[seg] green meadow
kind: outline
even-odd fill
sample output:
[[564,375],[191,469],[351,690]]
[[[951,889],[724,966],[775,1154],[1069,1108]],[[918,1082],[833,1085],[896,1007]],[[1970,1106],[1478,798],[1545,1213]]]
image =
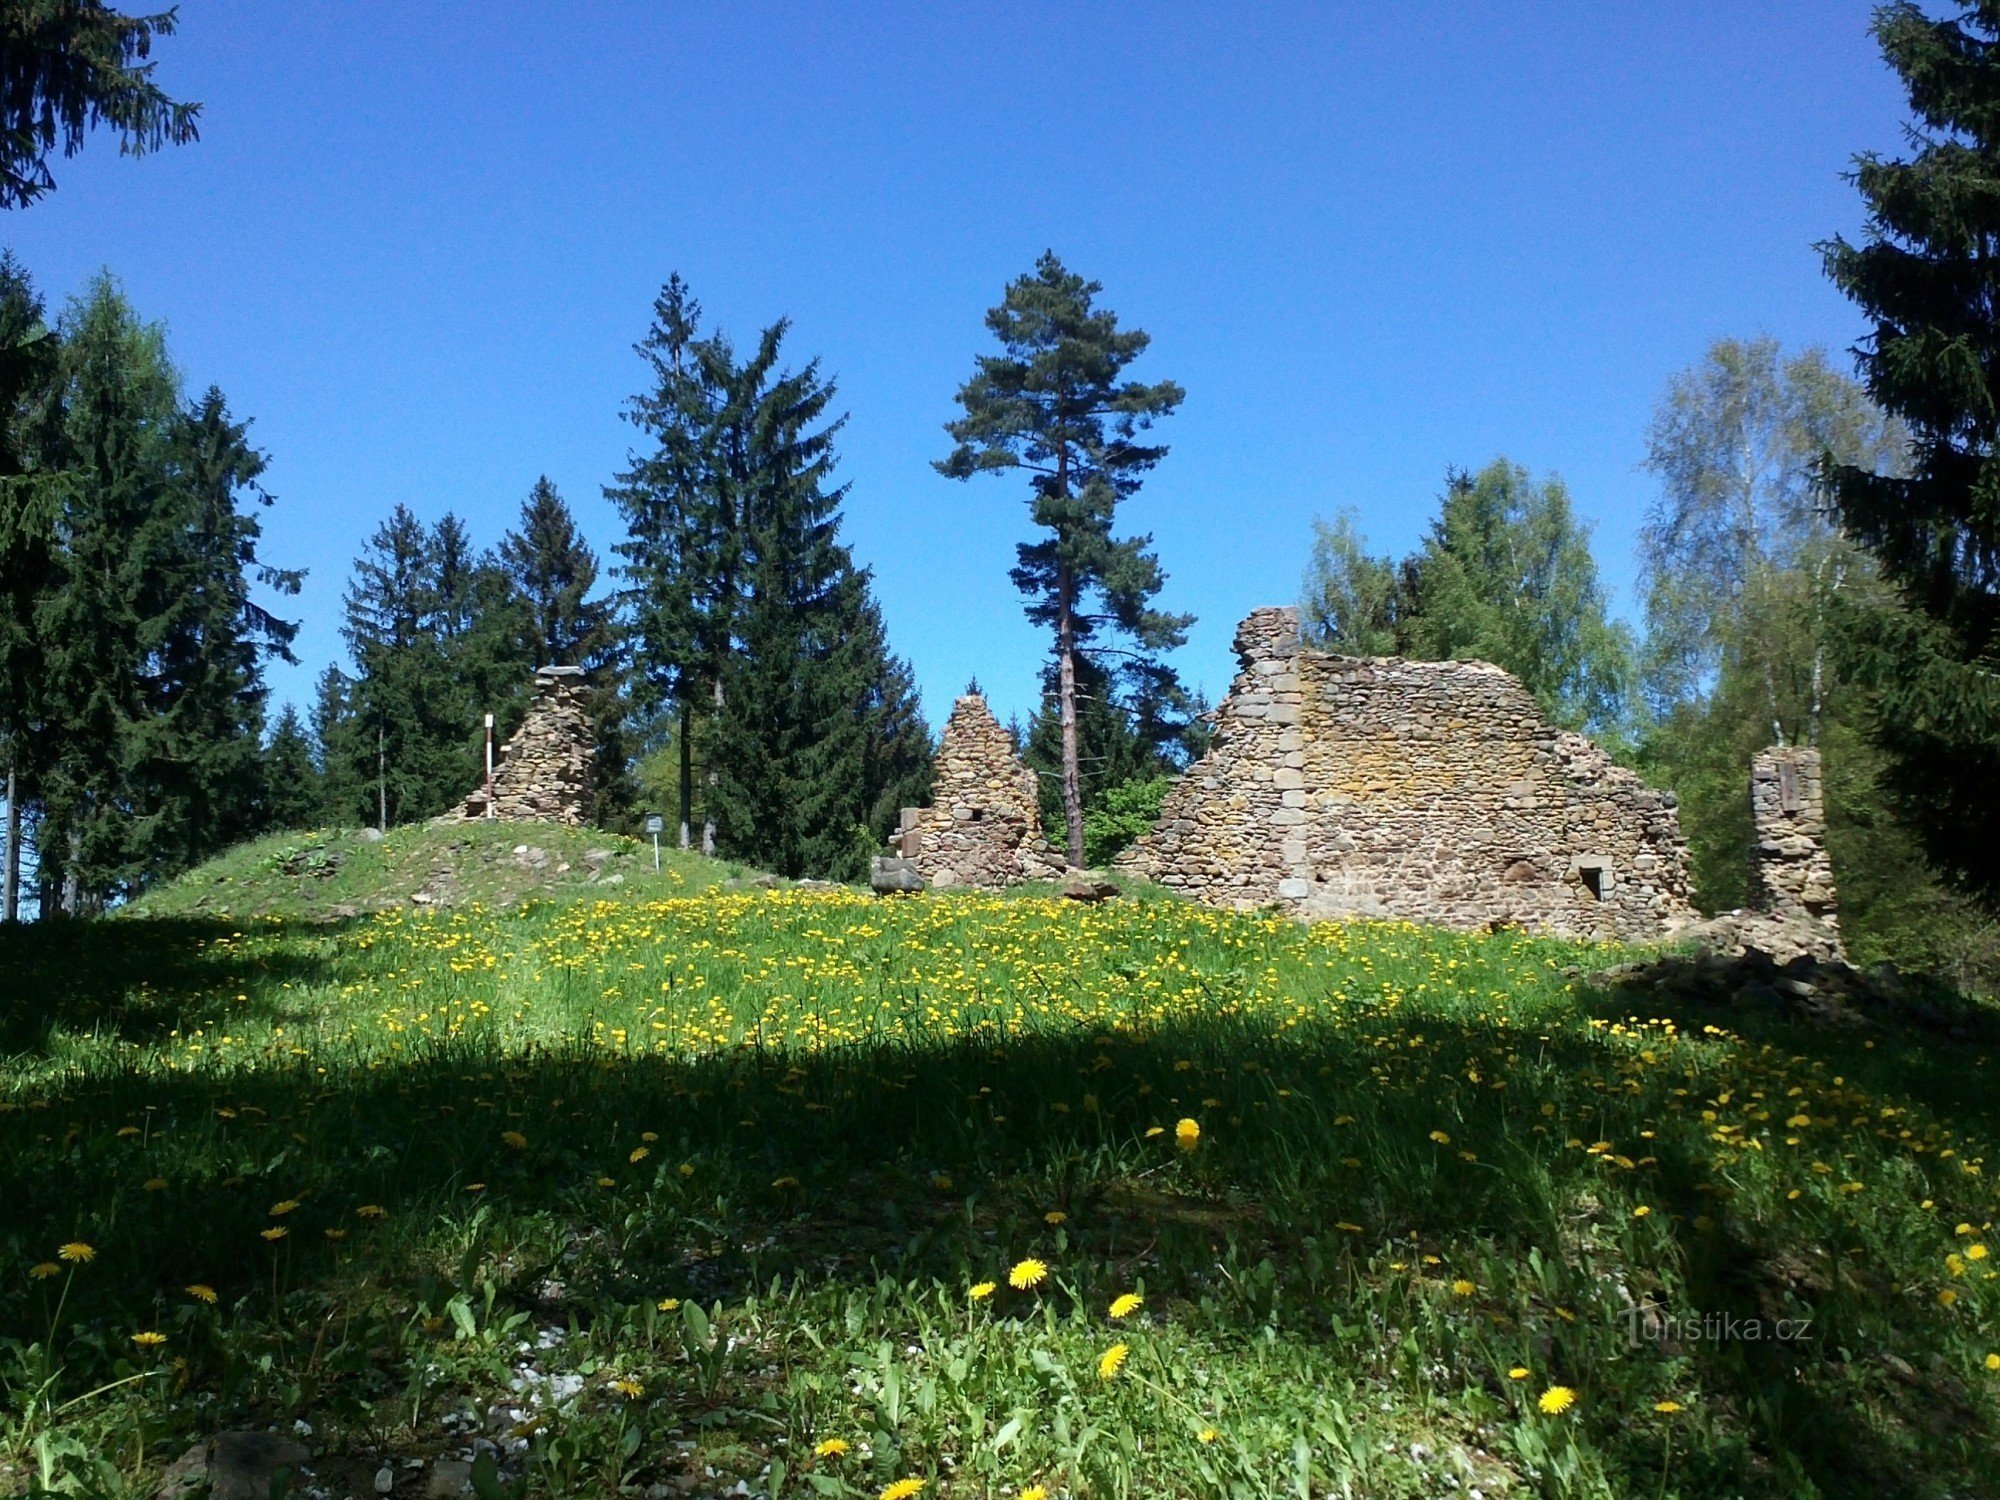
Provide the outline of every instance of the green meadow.
[[2000,1493],[2000,1322],[1989,1044],[1885,1023],[1817,1027],[1774,1011],[1645,1004],[1588,976],[1629,954],[1531,939],[1218,913],[1140,892],[1100,906],[966,895],[879,900],[842,887],[756,889],[688,860],[660,872],[620,845],[631,879],[510,905],[409,906],[328,919],[310,859],[265,847],[224,881],[211,866],[129,917],[0,931],[0,1494],[152,1495],[164,1467],[207,1433],[258,1427],[296,1436],[312,1458],[273,1489],[292,1494],[425,1494],[439,1460],[469,1462],[476,1494],[863,1496],[1974,1495]]

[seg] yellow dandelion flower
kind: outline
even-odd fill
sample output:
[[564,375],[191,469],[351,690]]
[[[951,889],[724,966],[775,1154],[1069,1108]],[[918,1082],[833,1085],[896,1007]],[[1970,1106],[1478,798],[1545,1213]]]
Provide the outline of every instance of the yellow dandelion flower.
[[1509,1378],[1517,1381],[1527,1379],[1531,1373],[1527,1367],[1515,1366],[1508,1371]]
[[1145,1132],[1145,1138],[1150,1140],[1159,1137],[1165,1133],[1164,1127],[1160,1126],[1151,1126]]
[[642,1397],[646,1391],[642,1382],[629,1377],[624,1377],[611,1382],[611,1389],[620,1395],[632,1399]]
[[1025,1487],[1020,1493],[1018,1500],[1047,1500],[1047,1491],[1044,1486],[1038,1484]]
[[1029,1258],[1019,1262],[1011,1268],[1008,1277],[1009,1285],[1018,1290],[1029,1290],[1041,1284],[1046,1278],[1047,1266],[1038,1259]]
[[1952,1307],[1958,1299],[1958,1293],[1953,1288],[1946,1288],[1937,1293],[1937,1300],[1940,1305],[1947,1308]]
[[596,1185],[601,1188],[611,1188],[615,1186],[615,1179],[608,1176],[603,1176],[596,1179]]
[[1216,1441],[1220,1435],[1219,1431],[1211,1426],[1204,1426],[1197,1434],[1197,1440],[1204,1444],[1210,1444]]
[[1976,1262],[1986,1259],[1988,1255],[1988,1249],[1982,1242],[1969,1245],[1966,1249],[1965,1255],[1968,1260]]
[[328,1228],[322,1231],[324,1235],[329,1241],[338,1242],[344,1241],[348,1236],[349,1231],[344,1228]]
[[259,1236],[274,1244],[287,1236],[288,1230],[282,1226],[267,1227],[261,1231]]
[[680,1175],[684,1178],[691,1178],[694,1174],[694,1168],[692,1163],[682,1163],[678,1170]]
[[968,1290],[968,1296],[971,1300],[978,1301],[983,1300],[991,1296],[996,1291],[996,1284],[991,1281],[981,1281],[971,1286]]
[[387,1210],[380,1205],[368,1204],[359,1207],[356,1211],[358,1217],[370,1219],[377,1219],[386,1217]]
[[1182,1150],[1193,1150],[1198,1144],[1201,1132],[1198,1122],[1192,1118],[1183,1118],[1175,1126],[1176,1145]]
[[131,1342],[144,1349],[152,1349],[164,1345],[167,1341],[167,1336],[158,1332],[148,1330],[131,1335]]
[[2000,1371],[2000,1353],[1988,1353],[1985,1357],[1984,1364],[1989,1371]]
[[280,1217],[292,1213],[301,1206],[299,1200],[286,1199],[275,1204],[269,1209],[269,1214],[274,1217]]
[[515,1150],[524,1150],[528,1144],[526,1136],[521,1131],[509,1130],[502,1133],[501,1138],[504,1144]]
[[681,1304],[680,1299],[669,1297],[660,1300],[656,1305],[658,1310],[662,1312],[672,1312],[678,1309]]
[[786,1175],[773,1180],[772,1188],[782,1190],[795,1188],[800,1185],[800,1181],[796,1176]]
[[815,1455],[822,1458],[844,1456],[849,1450],[849,1444],[843,1439],[835,1437],[821,1441],[813,1450]]
[[88,1263],[94,1259],[97,1253],[91,1245],[85,1242],[78,1241],[66,1243],[60,1246],[57,1253],[60,1260],[74,1264]]
[[1058,1226],[1065,1222],[1067,1217],[1066,1213],[1060,1210],[1053,1210],[1043,1214],[1044,1222],[1052,1226]]
[[925,1489],[926,1481],[919,1478],[904,1478],[890,1484],[881,1491],[879,1500],[911,1500]]
[[1670,1414],[1681,1411],[1683,1407],[1680,1403],[1671,1399],[1666,1399],[1655,1403],[1653,1408],[1657,1413]]
[[650,1149],[644,1146],[634,1147],[628,1156],[628,1161],[633,1164],[639,1163],[650,1155]]
[[44,1280],[61,1274],[61,1266],[53,1262],[41,1262],[30,1268],[29,1274],[31,1278],[38,1280]]
[[1546,1415],[1559,1415],[1570,1409],[1577,1399],[1576,1392],[1571,1388],[1561,1385],[1553,1385],[1546,1389],[1538,1399],[1538,1408]]
[[1460,1278],[1453,1281],[1451,1289],[1454,1295],[1461,1298],[1468,1298],[1474,1295],[1477,1289],[1475,1283],[1468,1279]]
[[1652,1210],[1648,1205],[1638,1205],[1633,1211],[1633,1217],[1638,1218],[1643,1218],[1649,1216]]
[[1107,1349],[1098,1362],[1098,1373],[1101,1379],[1108,1380],[1115,1378],[1128,1358],[1130,1346],[1120,1341]]
[[196,1301],[211,1305],[217,1304],[218,1294],[213,1287],[203,1283],[187,1285],[184,1289],[185,1293]]
[[148,1179],[142,1184],[143,1190],[150,1193],[162,1191],[166,1189],[168,1185],[165,1179],[157,1176]]
[[1124,1319],[1140,1309],[1143,1305],[1144,1300],[1142,1295],[1134,1293],[1126,1293],[1113,1300],[1108,1310],[1109,1317],[1113,1319]]

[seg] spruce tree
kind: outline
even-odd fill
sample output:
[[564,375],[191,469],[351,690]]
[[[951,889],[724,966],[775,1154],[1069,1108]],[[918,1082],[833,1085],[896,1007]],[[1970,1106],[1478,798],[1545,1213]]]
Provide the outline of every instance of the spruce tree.
[[887,785],[871,784],[871,772],[894,771],[895,752],[878,741],[894,720],[909,720],[915,705],[895,700],[908,673],[888,655],[863,572],[837,538],[844,488],[831,485],[839,420],[825,416],[836,391],[813,360],[795,372],[777,368],[787,324],[781,321],[763,332],[755,353],[735,368],[727,390],[720,459],[741,528],[733,551],[739,557],[736,649],[727,668],[712,730],[713,806],[719,847],[738,858],[790,875],[859,876],[877,836],[868,824]]
[[155,37],[172,35],[177,19],[173,10],[147,15],[127,15],[97,0],[8,0],[0,6],[0,208],[25,206],[56,186],[47,160],[60,144],[65,156],[75,155],[89,129],[102,124],[119,132],[122,152],[135,156],[165,145],[195,141],[200,105],[172,101],[152,79],[156,65],[148,60]]
[[631,754],[627,704],[621,690],[623,642],[612,599],[591,597],[599,579],[599,560],[578,531],[569,507],[547,477],[538,478],[522,508],[519,529],[505,534],[496,552],[524,615],[527,656],[536,665],[577,666],[586,671],[590,685],[589,710],[596,733],[596,763],[593,805],[601,822],[626,810],[634,792],[628,781]]
[[1416,658],[1486,660],[1512,671],[1558,726],[1613,738],[1623,730],[1632,671],[1630,632],[1610,618],[1589,545],[1589,529],[1576,520],[1565,488],[1557,477],[1536,484],[1525,469],[1502,458],[1473,475],[1449,475],[1438,519],[1405,574],[1410,596],[1402,607],[1399,650]]
[[22,847],[29,823],[23,803],[32,793],[36,740],[45,680],[35,618],[54,576],[58,493],[41,451],[44,424],[54,392],[58,346],[29,275],[9,253],[0,254],[0,775],[4,775],[4,872],[0,874],[0,921],[17,919]]
[[262,750],[261,773],[263,792],[258,821],[262,831],[300,830],[315,826],[321,819],[324,805],[320,771],[314,757],[312,739],[296,708],[288,703],[283,707]]
[[[701,306],[677,273],[667,282],[654,302],[652,325],[635,350],[647,364],[653,384],[628,403],[624,416],[652,441],[651,451],[633,451],[627,467],[605,491],[627,521],[627,539],[618,545],[631,613],[637,706],[645,712],[671,714],[678,770],[679,845],[692,847],[697,746],[715,712],[735,639],[741,545],[736,488],[724,460],[727,396],[736,374],[727,342],[701,336]],[[714,850],[714,821],[707,819],[700,842],[705,853]]]
[[1024,469],[1030,478],[1030,517],[1048,536],[1019,545],[1012,580],[1029,599],[1028,619],[1051,631],[1061,752],[1061,802],[1071,865],[1084,862],[1084,801],[1078,721],[1079,666],[1107,635],[1127,641],[1129,653],[1145,659],[1182,644],[1193,617],[1159,612],[1150,605],[1166,582],[1148,536],[1115,537],[1116,512],[1168,450],[1139,442],[1137,435],[1177,407],[1185,393],[1171,381],[1145,384],[1121,378],[1151,342],[1142,330],[1120,330],[1115,314],[1093,303],[1102,286],[1069,272],[1051,251],[1009,286],[985,319],[1002,352],[977,357],[975,373],[956,394],[965,415],[945,427],[957,446],[934,467],[950,478],[967,479],[977,473]]
[[1876,14],[1874,35],[1906,89],[1915,120],[1908,157],[1861,156],[1853,177],[1869,212],[1862,244],[1835,238],[1822,247],[1828,273],[1874,325],[1857,350],[1866,389],[1877,404],[1907,425],[1910,437],[1908,470],[1884,472],[1862,464],[1831,462],[1826,477],[1843,526],[1871,551],[1910,609],[1846,609],[1849,664],[1879,696],[1875,737],[1895,767],[1887,785],[1939,864],[1975,890],[2000,894],[2000,700],[2000,379],[2000,262],[1993,253],[2000,236],[2000,0],[1979,0],[1952,16],[1934,20],[1913,3],[1886,4]]

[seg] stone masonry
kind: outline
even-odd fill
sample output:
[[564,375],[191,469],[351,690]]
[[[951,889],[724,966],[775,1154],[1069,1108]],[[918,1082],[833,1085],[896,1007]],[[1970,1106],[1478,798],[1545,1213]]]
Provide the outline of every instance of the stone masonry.
[[1061,878],[1064,866],[1042,836],[1036,778],[1019,760],[1012,741],[979,694],[959,696],[943,730],[935,762],[933,805],[914,814],[905,809],[902,851],[932,888],[966,886],[997,888],[1028,880]]
[[539,668],[535,674],[535,696],[524,721],[501,750],[495,767],[491,813],[483,784],[468,797],[456,816],[462,819],[495,818],[549,822],[581,827],[589,822],[595,734],[587,709],[589,691],[582,668],[554,666]]
[[1302,649],[1293,609],[1259,609],[1241,623],[1234,643],[1242,667],[1217,714],[1214,745],[1171,789],[1156,827],[1120,856],[1116,866],[1211,904],[1245,909],[1274,904],[1297,916],[1400,918],[1466,928],[1505,924],[1569,938],[1655,941],[1697,918],[1688,898],[1686,854],[1672,795],[1653,790],[1582,736],[1556,730],[1513,676],[1490,664],[1345,657]]

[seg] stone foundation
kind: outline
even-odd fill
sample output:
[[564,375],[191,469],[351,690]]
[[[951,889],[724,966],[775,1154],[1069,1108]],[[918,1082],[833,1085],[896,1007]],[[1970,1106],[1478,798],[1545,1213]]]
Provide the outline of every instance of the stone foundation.
[[926,810],[905,809],[898,847],[930,886],[999,888],[1028,880],[1061,878],[1064,866],[1042,835],[1036,778],[1019,760],[1011,739],[979,695],[958,697],[942,732],[935,763],[933,805]]
[[1159,882],[1209,904],[1244,909],[1273,905],[1304,918],[1400,918],[1462,928],[1507,925],[1570,938],[1656,941],[1695,919],[1674,798],[1648,787],[1584,737],[1554,729],[1515,678],[1488,663],[1347,658],[1301,648],[1295,609],[1261,609],[1246,618],[1235,637],[1241,670],[1217,713],[1214,745],[1171,789],[1158,824],[1117,860],[1117,869]]
[[472,793],[454,816],[460,819],[498,818],[584,826],[590,821],[595,735],[587,709],[588,692],[583,669],[576,667],[542,667],[535,674],[536,694],[525,719],[500,752],[495,768],[490,811],[484,786]]

